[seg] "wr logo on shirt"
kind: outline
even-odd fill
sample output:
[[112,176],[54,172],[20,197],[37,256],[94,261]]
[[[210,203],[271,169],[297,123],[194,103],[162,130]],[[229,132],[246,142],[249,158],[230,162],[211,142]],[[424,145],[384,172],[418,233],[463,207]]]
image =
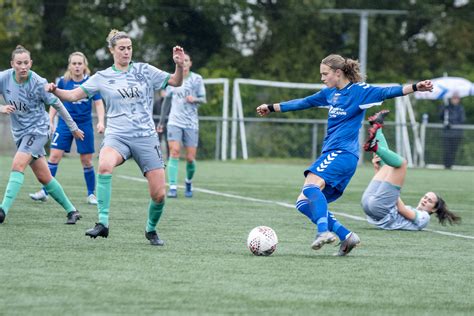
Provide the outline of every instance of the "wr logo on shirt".
[[123,98],[130,98],[141,97],[138,87],[133,86],[128,88],[118,89],[117,90],[122,97]]
[[24,112],[26,113],[30,111],[26,103],[20,102],[22,101],[17,101],[9,100],[9,103],[15,107],[16,111]]

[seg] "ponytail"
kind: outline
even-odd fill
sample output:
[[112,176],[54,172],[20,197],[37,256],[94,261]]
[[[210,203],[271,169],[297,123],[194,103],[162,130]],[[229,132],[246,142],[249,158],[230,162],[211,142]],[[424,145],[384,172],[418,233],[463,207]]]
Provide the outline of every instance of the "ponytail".
[[450,211],[445,201],[440,196],[436,194],[437,200],[437,201],[434,207],[436,211],[436,215],[439,221],[442,225],[446,225],[446,221],[448,221],[450,225],[456,224],[460,224],[461,220],[461,217]]
[[350,82],[361,82],[365,80],[364,76],[360,73],[360,65],[358,61],[353,59],[345,58],[340,55],[335,54],[331,54],[323,59],[321,63],[328,66],[334,70],[340,69],[344,74]]

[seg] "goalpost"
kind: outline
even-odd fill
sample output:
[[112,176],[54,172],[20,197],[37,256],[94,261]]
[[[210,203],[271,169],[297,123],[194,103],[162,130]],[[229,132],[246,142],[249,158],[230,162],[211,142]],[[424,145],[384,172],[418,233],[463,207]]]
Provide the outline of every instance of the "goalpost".
[[203,81],[205,85],[222,84],[223,86],[223,92],[222,115],[222,125],[221,146],[221,158],[223,161],[227,160],[227,153],[228,135],[229,107],[229,79],[225,78],[214,78],[210,79],[204,79]]
[[[254,121],[254,119],[249,119],[244,117],[243,105],[241,93],[241,85],[249,85],[265,87],[300,89],[313,90],[317,91],[322,89],[326,86],[322,84],[298,83],[238,78],[234,80],[233,89],[232,115],[231,138],[231,160],[237,159],[237,140],[240,135],[242,158],[247,161],[248,157],[247,138],[245,126],[245,121]],[[422,148],[418,130],[419,125],[416,121],[413,109],[410,100],[408,96],[395,98],[396,146],[396,150],[404,156],[408,162],[408,166],[413,166],[415,161],[422,156]],[[413,155],[412,154],[407,123],[407,115],[410,121],[415,142],[415,149]],[[385,83],[383,84],[373,84],[371,85],[384,87],[398,85],[400,85],[395,83]],[[365,131],[362,127],[359,134],[359,138],[361,142],[365,139]],[[363,152],[361,147],[361,158]]]

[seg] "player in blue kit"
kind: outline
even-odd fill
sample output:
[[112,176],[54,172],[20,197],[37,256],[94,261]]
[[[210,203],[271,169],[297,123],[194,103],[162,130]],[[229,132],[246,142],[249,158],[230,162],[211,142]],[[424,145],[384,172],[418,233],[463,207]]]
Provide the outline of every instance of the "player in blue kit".
[[332,54],[322,60],[320,66],[321,79],[327,87],[313,95],[304,98],[273,104],[263,104],[257,107],[257,113],[263,117],[271,112],[284,112],[308,109],[314,107],[329,106],[327,132],[320,157],[304,172],[305,178],[304,185],[296,203],[296,208],[310,219],[317,227],[317,235],[311,246],[314,250],[320,249],[324,244],[333,243],[336,239],[333,233],[338,236],[341,242],[337,255],[344,256],[360,243],[359,237],[341,224],[328,209],[328,204],[338,199],[343,193],[356,169],[359,155],[359,147],[358,134],[366,109],[380,104],[386,99],[397,97],[416,91],[432,91],[432,83],[428,80],[412,85],[381,88],[372,86],[363,81],[358,62],[338,55]]
[[24,171],[29,164],[39,182],[44,185],[46,190],[67,212],[67,219],[66,224],[74,224],[82,217],[67,197],[58,181],[51,174],[46,163],[44,147],[49,138],[49,122],[48,115],[45,110],[45,103],[55,108],[63,119],[74,137],[80,139],[84,139],[84,134],[78,127],[71,117],[62,103],[53,95],[45,91],[46,80],[31,70],[32,62],[29,51],[19,44],[12,53],[11,69],[0,72],[0,92],[8,105],[0,105],[0,113],[10,115],[12,132],[17,148],[12,165],[12,169],[0,209],[0,223],[3,223],[24,181]]
[[405,159],[396,153],[390,150],[382,130],[384,118],[389,111],[384,110],[368,118],[371,125],[369,129],[369,137],[364,146],[364,150],[375,153],[372,161],[375,170],[375,174],[365,191],[361,201],[362,207],[367,216],[368,222],[382,229],[389,230],[421,230],[428,225],[432,214],[436,214],[439,221],[443,226],[447,222],[454,224],[460,223],[461,218],[449,210],[447,205],[443,199],[437,194],[433,192],[428,192],[423,195],[416,208],[407,205],[401,200],[400,195],[407,171],[407,163]]
[[139,166],[148,183],[149,193],[151,198],[148,208],[148,218],[145,229],[145,236],[153,246],[161,246],[165,243],[159,237],[156,231],[157,224],[162,214],[165,202],[166,188],[164,168],[159,141],[152,115],[154,92],[159,89],[164,89],[167,85],[180,86],[183,80],[183,67],[184,53],[182,48],[178,46],[173,48],[173,59],[176,65],[174,74],[170,74],[146,63],[132,62],[132,41],[127,33],[112,29],[107,38],[108,48],[113,57],[114,64],[105,70],[97,72],[79,87],[73,90],[66,90],[58,89],[54,84],[50,84],[48,90],[55,93],[59,98],[72,102],[100,93],[106,105],[107,125],[105,136],[99,155],[99,171],[97,185],[98,213],[99,220],[94,227],[86,231],[86,235],[92,238],[100,237],[107,237],[109,233],[109,214],[111,194],[112,175],[114,168],[120,165],[130,158],[134,159]]
[[[96,127],[99,133],[103,133],[105,128],[104,123],[104,106],[102,101],[100,95],[96,94],[90,99],[85,99],[74,102],[64,102],[64,105],[74,120],[85,135],[84,140],[76,139],[76,145],[80,158],[84,173],[84,177],[87,188],[87,202],[93,205],[97,205],[97,200],[94,193],[95,189],[95,176],[94,167],[92,161],[94,151],[94,135],[92,117],[92,101],[96,107],[98,119],[98,123]],[[80,52],[73,52],[68,59],[68,68],[63,77],[61,77],[57,85],[59,89],[72,90],[79,86],[89,78],[90,72],[86,56]],[[52,135],[50,155],[48,162],[48,166],[53,177],[55,177],[59,164],[65,152],[69,153],[72,145],[73,137],[66,124],[62,118],[59,118],[57,126]],[[30,194],[31,199],[38,201],[47,201],[48,195],[44,187],[40,191]],[[50,108],[49,116],[52,128],[54,126],[54,119],[57,113],[54,108]]]

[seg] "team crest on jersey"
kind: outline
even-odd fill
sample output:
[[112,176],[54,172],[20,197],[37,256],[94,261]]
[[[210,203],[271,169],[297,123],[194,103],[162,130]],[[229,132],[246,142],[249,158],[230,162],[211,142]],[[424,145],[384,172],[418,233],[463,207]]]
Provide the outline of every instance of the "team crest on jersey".
[[135,79],[139,82],[141,82],[145,80],[145,79],[144,75],[140,73],[136,73],[135,75],[134,73]]
[[28,99],[34,99],[35,97],[35,93],[31,92],[29,92],[28,95]]
[[332,101],[333,106],[334,105],[336,104],[338,100],[340,95],[342,94],[339,93],[335,93],[333,97],[331,103]]
[[113,80],[108,80],[108,84],[112,85],[115,84],[116,80],[111,79]]
[[6,89],[6,94],[10,94],[12,92],[8,89]]

